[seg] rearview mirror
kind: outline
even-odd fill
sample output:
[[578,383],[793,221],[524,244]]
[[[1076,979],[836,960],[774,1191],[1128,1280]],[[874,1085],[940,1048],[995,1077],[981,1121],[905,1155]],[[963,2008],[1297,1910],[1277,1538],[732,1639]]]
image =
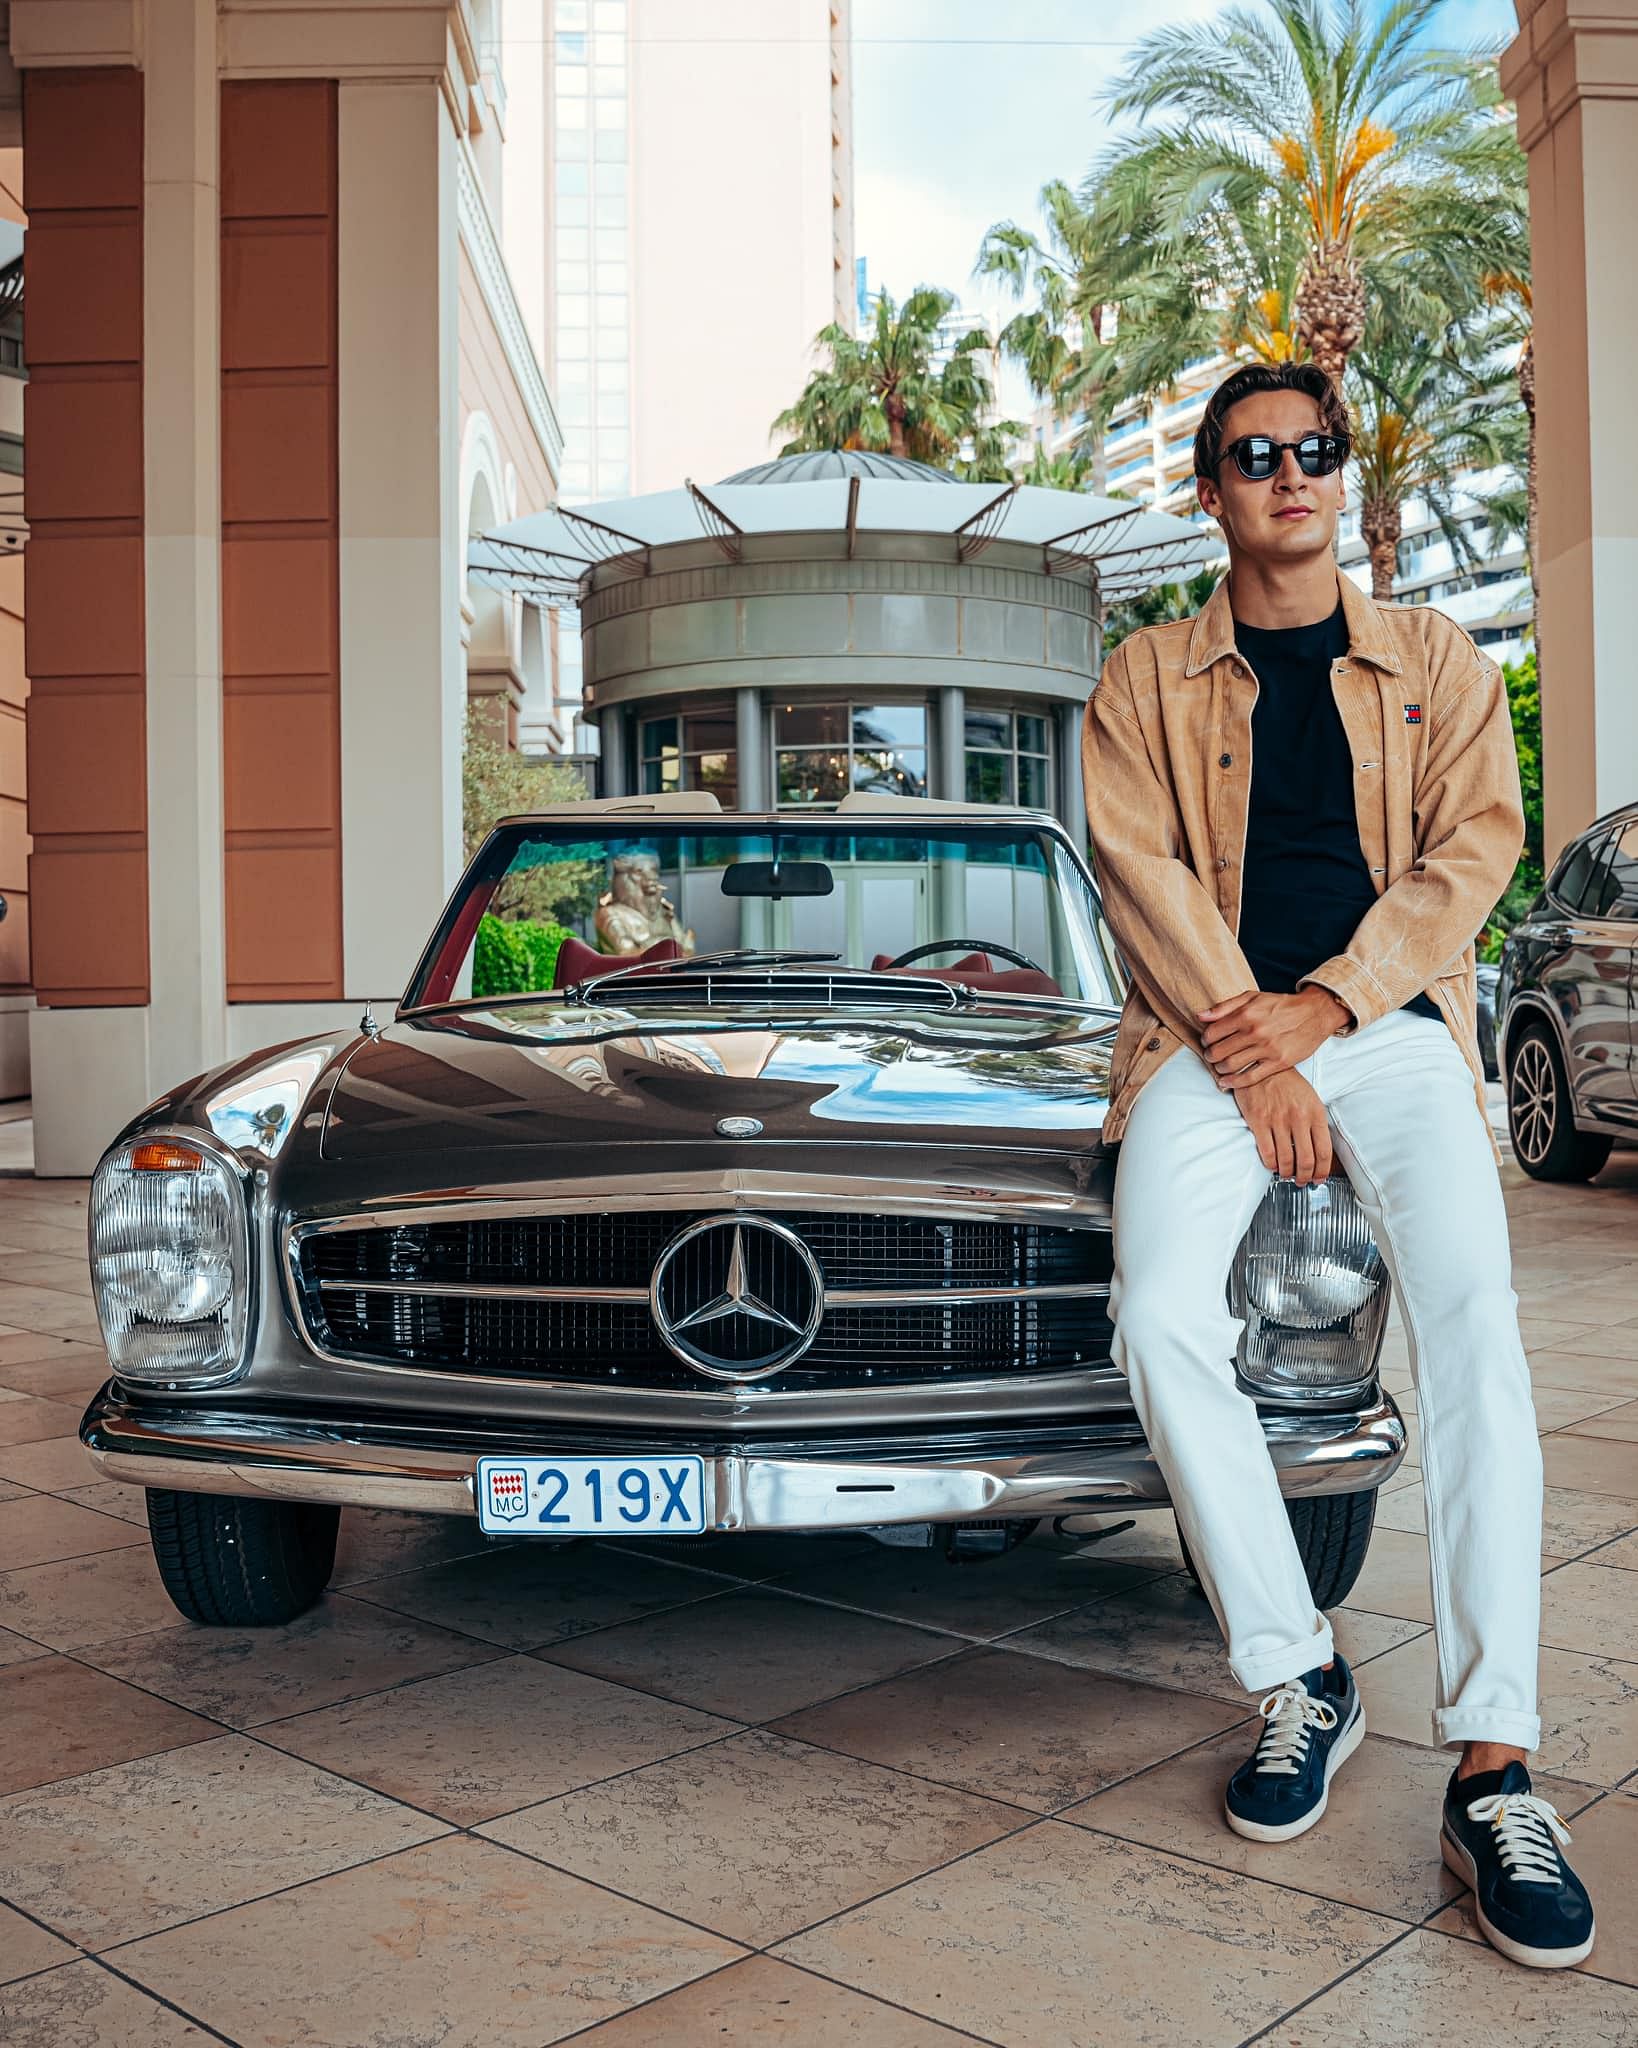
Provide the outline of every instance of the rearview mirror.
[[722,893],[729,897],[754,897],[778,900],[784,897],[819,897],[833,894],[835,886],[833,871],[826,863],[818,861],[782,861],[778,859],[741,861],[729,866],[723,874]]

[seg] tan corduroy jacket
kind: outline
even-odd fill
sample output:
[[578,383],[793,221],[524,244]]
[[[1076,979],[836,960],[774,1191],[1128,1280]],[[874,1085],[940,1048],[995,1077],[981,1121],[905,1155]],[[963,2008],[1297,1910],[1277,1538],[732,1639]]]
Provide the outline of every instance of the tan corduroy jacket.
[[[1500,670],[1457,625],[1432,608],[1379,606],[1338,574],[1350,649],[1332,665],[1331,684],[1352,751],[1360,842],[1378,894],[1344,950],[1299,979],[1329,988],[1352,1012],[1343,1037],[1426,991],[1443,1015],[1470,1066],[1487,1133],[1482,1062],[1478,1047],[1475,939],[1511,878],[1524,841],[1523,804],[1509,709]],[[1133,977],[1113,1046],[1105,1144],[1118,1143],[1139,1090],[1182,1042],[1204,1051],[1197,1012],[1257,984],[1237,942],[1251,775],[1251,716],[1258,684],[1237,650],[1226,576],[1195,619],[1138,630],[1110,652],[1083,724],[1083,765],[1093,861],[1108,920]]]

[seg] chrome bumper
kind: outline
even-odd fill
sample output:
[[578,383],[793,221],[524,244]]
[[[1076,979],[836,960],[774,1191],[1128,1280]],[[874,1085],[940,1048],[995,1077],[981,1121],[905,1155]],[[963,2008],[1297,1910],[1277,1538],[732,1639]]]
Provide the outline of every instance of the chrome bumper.
[[[576,1440],[576,1433],[501,1425],[491,1434],[453,1425],[448,1428],[139,1407],[108,1388],[92,1402],[80,1434],[100,1477],[160,1489],[452,1514],[474,1514],[473,1476],[478,1456],[497,1453],[525,1456],[619,1455],[617,1443]],[[980,1445],[947,1455],[930,1443],[924,1455],[867,1456],[785,1455],[683,1442],[623,1446],[634,1452],[698,1452],[705,1460],[709,1527],[722,1531],[793,1531],[1055,1515],[1169,1504],[1168,1489],[1141,1433],[1129,1422],[1056,1429],[1052,1448],[1007,1447],[990,1455]],[[1406,1429],[1390,1398],[1345,1414],[1267,1415],[1263,1423],[1283,1494],[1290,1497],[1357,1492],[1379,1487],[1405,1457]]]

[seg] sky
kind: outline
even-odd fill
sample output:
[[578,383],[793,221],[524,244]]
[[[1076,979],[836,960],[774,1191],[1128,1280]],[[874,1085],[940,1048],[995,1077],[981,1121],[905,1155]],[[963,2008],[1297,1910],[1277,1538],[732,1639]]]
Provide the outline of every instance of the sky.
[[[1038,227],[1037,195],[1050,178],[1077,185],[1107,132],[1095,97],[1143,34],[1165,22],[1210,18],[1231,0],[921,0],[853,0],[855,248],[866,259],[870,289],[885,286],[898,300],[920,282],[940,284],[999,325],[1015,306],[970,275],[984,233],[1006,218]],[[1515,33],[1513,0],[1446,0],[1432,18],[1430,33],[1439,43],[1462,46]],[[1004,379],[1002,402],[1017,417],[1029,401],[1015,371]]]

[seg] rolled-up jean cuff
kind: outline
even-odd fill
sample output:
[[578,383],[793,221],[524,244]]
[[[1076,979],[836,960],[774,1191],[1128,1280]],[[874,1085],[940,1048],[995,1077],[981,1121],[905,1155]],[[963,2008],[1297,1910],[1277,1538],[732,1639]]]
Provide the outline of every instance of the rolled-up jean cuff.
[[1445,1747],[1456,1747],[1469,1742],[1493,1743],[1533,1751],[1540,1746],[1541,1724],[1539,1716],[1501,1708],[1457,1707],[1433,1710],[1432,1725],[1436,1743]]
[[1230,1669],[1236,1681],[1251,1693],[1260,1695],[1333,1660],[1334,1642],[1330,1623],[1322,1616],[1317,1616],[1318,1626],[1315,1633],[1288,1646],[1249,1658],[1230,1658]]

